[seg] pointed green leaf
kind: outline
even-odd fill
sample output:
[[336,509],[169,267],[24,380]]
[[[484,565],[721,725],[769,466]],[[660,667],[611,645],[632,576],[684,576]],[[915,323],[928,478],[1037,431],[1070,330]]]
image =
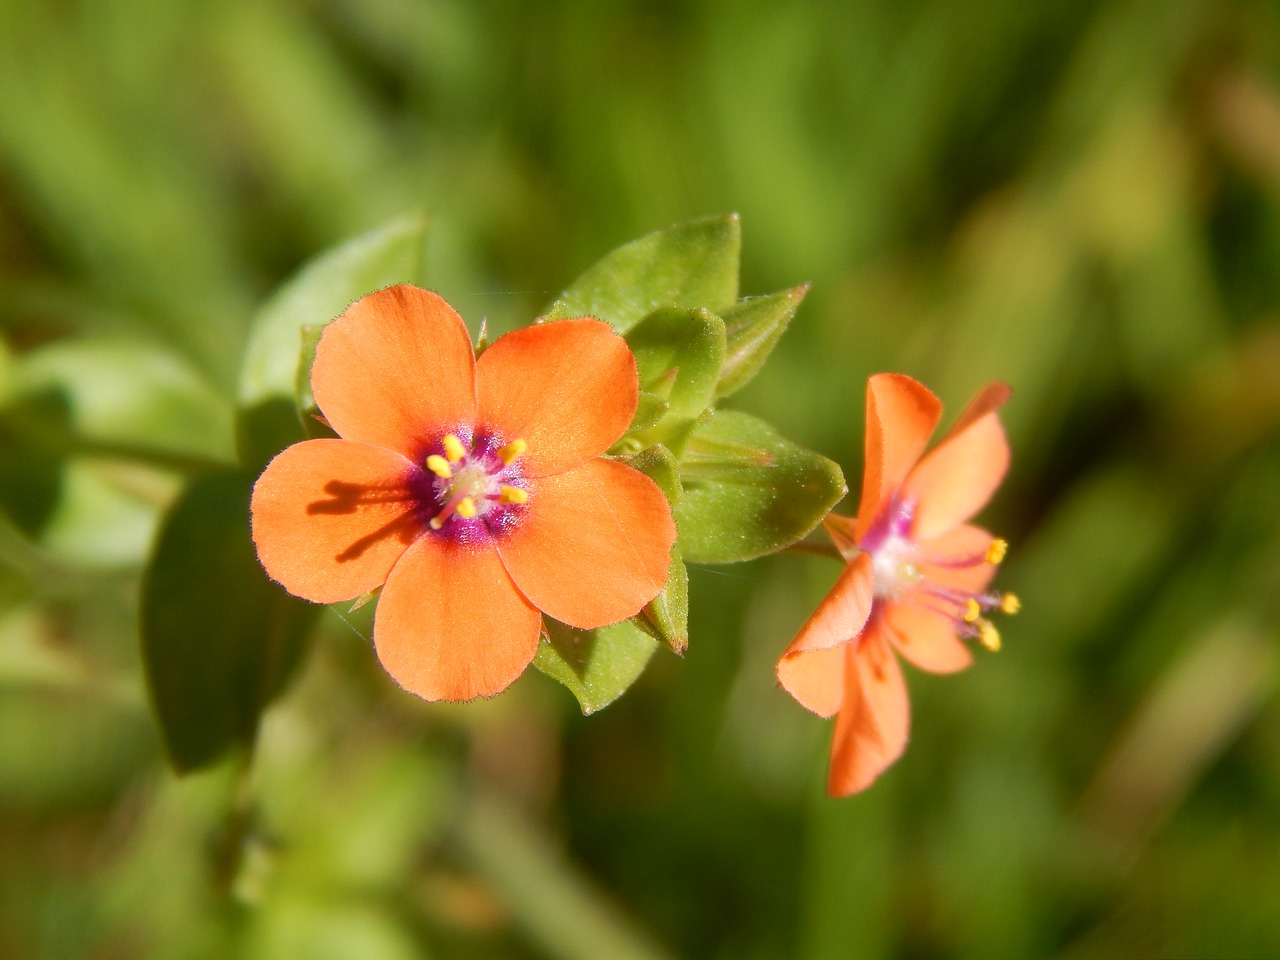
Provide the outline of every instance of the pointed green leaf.
[[315,359],[316,351],[326,324],[304,324],[300,331],[301,341],[299,366],[295,388],[295,402],[304,433],[308,438],[333,437],[335,432],[329,427],[315,401],[311,386],[310,371]]
[[683,656],[688,646],[688,574],[678,546],[672,548],[671,560],[667,582],[662,591],[648,604],[634,620],[639,627],[661,642],[676,655]]
[[562,300],[557,299],[539,316],[535,322],[550,322],[582,316],[582,311],[573,309],[569,304]]
[[249,501],[253,478],[239,471],[205,474],[192,480],[164,520],[155,550],[144,575],[141,602],[142,649],[149,692],[169,761],[180,774],[208,766],[233,747],[251,745],[262,710],[280,691],[301,658],[308,630],[320,608],[288,595],[266,577],[256,558],[249,530]]
[[680,493],[679,466],[672,452],[661,444],[655,444],[635,455],[627,458],[624,462],[653,479],[672,505],[678,501]]
[[639,432],[654,426],[662,420],[670,408],[669,403],[661,397],[642,389],[639,393],[637,408],[631,424],[628,430],[628,434]]
[[547,312],[548,317],[593,316],[610,323],[620,333],[624,333],[656,309],[664,306],[705,307],[716,312],[730,307],[737,300],[740,245],[740,224],[737,214],[692,221],[644,236],[610,252],[573,282]]
[[575,695],[585,716],[611,703],[629,688],[642,673],[658,643],[630,620],[589,631],[578,630],[547,619],[548,641],[541,644],[533,663],[539,670],[563,684]]
[[723,398],[740,389],[755,376],[776,345],[808,290],[808,283],[767,296],[744,298],[723,313],[727,339],[727,350],[716,391],[717,398]]
[[683,553],[687,562],[722,563],[749,559],[771,553],[803,538],[847,492],[843,477],[837,464],[782,437],[768,424],[744,413],[716,411],[696,426],[679,462],[683,492],[675,511]]
[[[637,626],[664,644],[674,653],[683,656],[688,644],[688,575],[677,545],[672,550],[668,579],[662,591],[633,619]],[[627,459],[627,463],[655,481],[670,503],[675,504],[681,495],[677,461],[670,451],[661,444],[656,444]]]
[[725,324],[718,316],[704,308],[685,309],[665,306],[648,315],[629,331],[626,338],[636,358],[641,386],[664,397],[670,407],[664,422],[673,423],[695,419],[702,414],[714,399],[716,386],[725,357],[726,343]]
[[317,347],[326,325],[321,323],[304,323],[300,329],[299,361],[294,383],[295,403],[300,414],[305,418],[319,413],[311,388],[310,369],[314,363]]
[[301,369],[304,325],[323,325],[340,315],[350,303],[370,292],[400,282],[421,283],[426,227],[423,217],[405,216],[323,253],[308,263],[267,301],[254,319],[239,388],[240,416],[238,430],[242,464],[256,470],[283,447],[306,436],[298,411],[295,388],[299,378],[309,375]]

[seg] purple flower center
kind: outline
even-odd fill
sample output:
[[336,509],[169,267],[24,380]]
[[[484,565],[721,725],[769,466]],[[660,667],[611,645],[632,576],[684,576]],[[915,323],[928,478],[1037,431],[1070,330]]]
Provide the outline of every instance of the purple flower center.
[[531,494],[531,485],[519,461],[527,446],[522,438],[506,442],[501,436],[491,433],[475,433],[460,427],[456,432],[446,433],[428,449],[423,462],[430,475],[429,493],[422,498],[430,530],[463,543],[483,543],[513,530],[526,510]]

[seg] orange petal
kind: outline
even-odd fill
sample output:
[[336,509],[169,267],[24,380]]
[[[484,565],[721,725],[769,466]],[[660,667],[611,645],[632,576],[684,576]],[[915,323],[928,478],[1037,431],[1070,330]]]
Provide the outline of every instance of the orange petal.
[[[916,502],[912,530],[913,539],[930,541],[970,518],[984,506],[998,487],[1007,470],[1010,456],[1007,440],[996,410],[993,406],[976,417],[964,414],[965,425],[959,430],[951,432],[912,469],[903,487],[903,496]],[[977,399],[984,401],[986,392]]]
[[846,662],[846,697],[836,720],[828,781],[828,793],[832,796],[845,796],[865,789],[900,756],[906,744],[909,730],[909,707],[906,686],[900,667],[879,624],[873,620],[861,645],[851,650]]
[[790,651],[777,664],[777,677],[781,686],[804,707],[825,718],[835,715],[843,703],[845,686],[845,662],[849,643],[832,647]]
[[635,469],[614,461],[593,458],[578,468],[537,481],[530,494],[527,513],[511,533],[497,541],[497,549],[517,586],[543,613],[572,626],[588,630],[633,616],[664,587],[669,572],[669,552],[677,534],[667,501],[654,482]]
[[952,673],[968,667],[973,659],[970,650],[955,634],[955,618],[932,608],[927,597],[915,597],[909,594],[886,608],[884,615],[886,632],[894,646],[904,657],[918,668],[935,673]]
[[844,567],[838,580],[786,650],[783,658],[802,651],[828,648],[848,642],[861,632],[871,612],[873,595],[874,579],[872,557],[863,551]]
[[426,535],[408,549],[392,571],[377,605],[373,641],[383,666],[399,685],[426,700],[462,701],[498,694],[518,678],[534,657],[540,641],[541,618],[538,612],[516,589],[494,549],[467,547],[440,536]]
[[1005,383],[993,382],[985,387],[973,398],[968,406],[947,432],[948,437],[960,432],[977,419],[1002,407],[1010,399],[1011,390]]
[[460,317],[439,295],[404,283],[372,293],[351,305],[344,314],[325,329],[318,346],[310,380],[317,404],[334,430],[345,439],[364,441],[397,450],[417,461],[426,447],[447,431],[475,423],[474,353],[469,335]]
[[980,592],[986,588],[996,574],[997,566],[984,560],[994,537],[984,529],[968,524],[961,524],[938,537],[918,544],[919,566],[924,579],[942,586],[970,593]]
[[478,360],[479,423],[501,435],[505,441],[522,438],[529,444],[523,459],[526,474],[536,477],[559,473],[601,454],[627,431],[638,403],[638,376],[636,362],[625,341],[606,324],[588,317],[533,325],[502,336]]
[[291,445],[272,460],[255,484],[251,504],[253,537],[260,560],[269,575],[293,594],[321,604],[353,599],[382,584],[398,558],[423,530],[409,486],[416,469],[404,456],[386,448],[338,439],[316,439]]
[[941,417],[941,403],[934,394],[914,379],[900,374],[878,374],[869,378],[867,387],[864,479],[855,530],[856,538],[860,540],[878,516],[887,498],[898,489],[923,452]]

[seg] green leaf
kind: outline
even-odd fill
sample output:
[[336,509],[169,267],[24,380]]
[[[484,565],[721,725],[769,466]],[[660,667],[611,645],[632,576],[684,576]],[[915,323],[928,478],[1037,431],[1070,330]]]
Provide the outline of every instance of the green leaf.
[[299,361],[294,384],[295,403],[300,414],[304,419],[319,412],[311,387],[310,370],[314,363],[319,340],[327,324],[315,323],[304,323],[300,329]]
[[628,430],[628,435],[639,432],[654,426],[662,420],[670,408],[669,403],[661,397],[642,389],[639,393],[637,409],[632,422]]
[[324,419],[315,401],[311,386],[310,370],[314,362],[319,341],[326,325],[322,324],[304,324],[300,332],[301,338],[300,359],[295,390],[295,398],[296,408],[301,419],[303,431],[308,438],[333,437],[335,433]]
[[[688,644],[688,574],[677,545],[672,550],[668,579],[662,591],[633,619],[636,625],[664,644],[674,653],[683,656]],[[645,474],[655,481],[670,503],[675,504],[681,495],[677,461],[670,451],[661,444],[657,444],[626,460],[629,465]]]
[[661,444],[655,444],[633,456],[628,457],[624,460],[628,465],[650,477],[656,483],[673,507],[680,495],[679,465],[671,451]]
[[252,745],[262,709],[279,693],[301,657],[310,625],[321,608],[290,596],[266,577],[256,558],[249,529],[249,502],[253,478],[241,472],[226,471],[200,475],[188,485],[165,519],[143,581],[141,603],[142,649],[149,692],[170,763],[180,774],[208,766],[233,747]]
[[641,614],[634,618],[635,623],[678,656],[683,656],[688,646],[688,574],[678,546],[672,548],[668,579],[662,591],[642,609]]
[[657,647],[657,642],[630,620],[589,631],[577,630],[545,617],[549,640],[541,644],[533,662],[540,671],[565,685],[576,697],[584,715],[589,715],[613,702],[638,679]]
[[12,388],[16,396],[52,398],[66,412],[60,435],[46,434],[45,441],[65,447],[65,453],[104,452],[158,462],[192,460],[229,465],[235,461],[231,407],[186,359],[162,345],[139,338],[90,336],[58,341],[34,350],[14,364]]
[[137,567],[149,551],[162,506],[170,502],[180,483],[174,474],[208,469],[233,462],[232,409],[185,359],[167,348],[142,338],[92,336],[55,342],[35,349],[14,363],[11,402],[0,411],[0,509],[52,556],[72,567]]
[[592,316],[610,323],[618,333],[625,333],[643,318],[662,306],[705,307],[716,312],[729,308],[737,300],[740,245],[740,223],[736,213],[727,216],[690,221],[645,236],[612,251],[585,272],[567,288],[545,314],[548,318],[557,319],[569,316]]
[[843,477],[837,464],[781,437],[769,424],[744,413],[717,411],[696,426],[681,457],[680,470],[683,492],[675,510],[682,551],[687,562],[722,563],[749,559],[774,552],[803,538],[847,492]]
[[297,406],[296,384],[309,375],[300,368],[304,348],[303,327],[309,325],[323,326],[341,314],[350,303],[370,292],[401,282],[421,282],[426,229],[423,216],[405,216],[319,255],[274,294],[256,315],[252,327],[239,389],[240,413],[238,428],[242,464],[255,471],[283,447],[307,436]]
[[626,338],[636,358],[641,387],[664,398],[670,407],[665,421],[689,421],[701,415],[714,400],[716,386],[725,357],[726,345],[725,323],[706,308],[663,307],[649,314],[629,331]]
[[727,351],[715,392],[718,399],[738,391],[755,376],[778,342],[809,288],[808,283],[767,296],[743,298],[722,314],[727,338]]

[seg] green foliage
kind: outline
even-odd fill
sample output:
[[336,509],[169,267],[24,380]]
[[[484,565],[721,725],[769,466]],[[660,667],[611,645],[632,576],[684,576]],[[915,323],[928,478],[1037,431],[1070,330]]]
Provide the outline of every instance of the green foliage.
[[681,463],[682,494],[675,513],[686,558],[695,563],[728,563],[755,558],[785,547],[809,533],[848,490],[838,465],[787,440],[762,420],[743,413],[717,410],[699,424],[690,438]]
[[577,699],[584,715],[588,715],[616,701],[639,677],[659,645],[654,638],[630,620],[589,631],[579,630],[548,619],[546,626],[548,639],[539,648],[534,664],[540,671],[565,685]]
[[[21,957],[140,956],[170,959],[339,953],[364,957],[961,957],[1280,956],[1280,853],[1271,842],[1280,798],[1280,701],[1275,692],[1280,556],[1280,329],[1280,159],[1275,142],[1280,10],[1259,0],[798,4],[483,4],[438,0],[0,3],[0,863],[0,953]],[[255,304],[302,260],[411,208],[431,211],[426,279],[412,257],[369,284],[428,279],[473,325],[486,315],[494,335],[534,318],[558,286],[623,239],[720,209],[743,214],[742,292],[813,286],[768,360],[740,392],[734,317],[757,301],[734,289],[675,303],[724,320],[727,346],[716,397],[838,461],[856,487],[866,375],[900,369],[929,384],[954,414],[984,381],[1010,382],[1011,477],[980,519],[1012,544],[998,583],[1025,599],[999,654],[949,678],[909,670],[913,732],[906,756],[866,795],[831,803],[821,793],[830,729],[776,688],[774,661],[837,576],[831,559],[793,554],[722,568],[690,564],[689,654],[650,659],[651,681],[585,722],[537,676],[489,702],[426,706],[391,689],[367,643],[370,609],[322,611],[305,670],[263,718],[251,778],[222,765],[177,779],[166,770],[140,679],[137,596],[157,524],[194,474],[228,464],[237,382]],[[299,420],[300,324],[325,324],[364,283],[281,329],[280,369],[257,412],[278,414],[244,462],[247,474],[315,421]],[[183,388],[107,350],[56,385],[25,373],[80,345],[137,344],[182,370]],[[646,394],[632,436],[666,417],[665,400]],[[623,291],[633,326],[661,307]],[[213,598],[238,605],[240,582]]]
[[[569,286],[543,317],[549,321],[586,313],[607,320],[625,336],[637,360],[642,399],[631,427],[613,450],[656,479],[674,508],[679,530],[666,587],[621,633],[616,628],[553,634],[552,650],[542,649],[535,665],[570,688],[587,714],[616,698],[639,674],[648,659],[636,631],[653,637],[681,656],[688,646],[689,585],[685,559],[706,563],[736,562],[783,549],[811,532],[846,490],[838,466],[783,438],[767,425],[748,416],[714,412],[715,401],[745,385],[759,370],[779,340],[807,288],[800,287],[769,296],[738,300],[739,219],[730,216],[680,224],[631,242],[606,255]],[[730,329],[717,311],[732,319]]]
[[809,288],[807,284],[770,295],[744,298],[725,310],[723,316],[726,335],[726,353],[715,392],[717,397],[723,398],[741,389],[757,374],[785,331]]
[[247,468],[260,468],[280,449],[307,436],[303,419],[314,405],[309,398],[309,366],[303,362],[314,357],[314,348],[323,325],[340,315],[349,304],[365,294],[399,282],[421,282],[426,223],[421,216],[405,216],[348,241],[310,261],[263,306],[254,317],[240,381],[238,429],[241,459]]
[[731,306],[738,297],[739,258],[741,243],[739,217],[733,214],[724,217],[693,221],[647,235],[621,247],[602,258],[565,289],[546,313],[548,317],[592,316],[610,323],[617,332],[624,334],[650,313],[668,305],[689,308],[704,307],[714,312]]
[[717,380],[724,363],[726,342],[724,321],[705,308],[664,307],[650,313],[628,332],[627,341],[636,357],[641,388],[667,403],[666,415],[653,426],[664,433],[692,421],[701,415],[713,401]]
[[209,766],[234,747],[251,748],[262,710],[281,690],[298,663],[318,609],[291,596],[266,579],[258,563],[249,534],[249,498],[254,477],[238,471],[205,474],[192,480],[167,515],[143,580],[141,599],[141,637],[148,687],[170,763],[181,773]]
[[[663,589],[632,622],[652,635],[678,655],[683,655],[688,644],[688,576],[678,543],[672,550],[671,563],[667,582]],[[628,459],[629,465],[647,475],[656,482],[674,508],[678,503],[681,492],[678,461],[663,444],[656,444]]]

